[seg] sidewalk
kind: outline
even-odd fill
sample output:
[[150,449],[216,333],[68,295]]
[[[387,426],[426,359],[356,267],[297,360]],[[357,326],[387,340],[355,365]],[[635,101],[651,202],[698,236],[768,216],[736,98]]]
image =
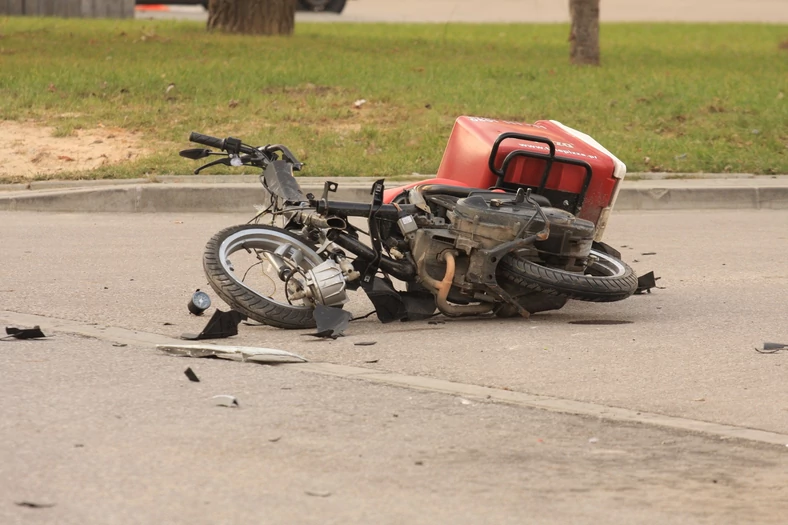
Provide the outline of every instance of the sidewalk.
[[[261,187],[257,176],[191,176],[162,176],[155,179],[104,180],[94,181],[44,181],[21,184],[0,185],[0,211],[97,212],[237,212],[252,211],[255,204],[262,204]],[[663,178],[667,175],[631,174],[623,182],[615,207],[620,210],[735,209],[788,209],[788,175],[758,176],[741,174],[727,175],[693,175],[689,178]],[[332,195],[338,200],[367,201],[374,178],[338,178],[339,191]],[[321,194],[326,178],[300,177],[299,181],[305,193]],[[400,186],[412,181],[427,179],[430,175],[418,175],[388,182],[387,187]]]

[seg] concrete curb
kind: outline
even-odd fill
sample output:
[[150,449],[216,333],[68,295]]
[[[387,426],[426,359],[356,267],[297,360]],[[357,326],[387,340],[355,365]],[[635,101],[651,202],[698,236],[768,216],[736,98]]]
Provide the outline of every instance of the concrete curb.
[[[252,181],[209,183],[175,182],[156,183],[135,181],[116,184],[83,184],[79,187],[55,187],[0,192],[0,211],[99,212],[191,212],[252,212],[254,205],[264,204],[264,194],[255,176]],[[766,178],[671,180],[624,180],[615,206],[616,210],[747,209],[788,209],[788,177],[770,177]],[[370,197],[369,192],[373,179],[352,179],[344,181],[339,178],[339,192],[331,195],[334,199],[366,202]],[[299,180],[305,193],[321,194],[324,179],[306,178]],[[389,187],[404,185],[408,181],[389,181]]]

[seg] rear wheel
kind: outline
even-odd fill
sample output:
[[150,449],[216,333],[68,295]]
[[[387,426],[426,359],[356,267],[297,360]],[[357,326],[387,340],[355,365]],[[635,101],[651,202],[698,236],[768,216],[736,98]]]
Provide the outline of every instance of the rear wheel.
[[501,260],[498,269],[500,277],[515,285],[529,290],[572,299],[593,302],[610,302],[622,300],[633,294],[637,287],[637,276],[627,264],[615,257],[598,250],[591,249],[591,261],[584,274],[575,273],[547,267],[513,255],[509,255]]
[[[313,304],[306,300],[291,300],[291,296],[306,288],[306,273],[324,261],[305,240],[294,234],[280,228],[258,225],[241,225],[227,228],[214,235],[208,242],[204,251],[203,264],[206,275],[212,288],[226,303],[238,311],[259,322],[276,327],[297,329],[314,327]],[[288,270],[283,275],[272,262],[271,258]]]

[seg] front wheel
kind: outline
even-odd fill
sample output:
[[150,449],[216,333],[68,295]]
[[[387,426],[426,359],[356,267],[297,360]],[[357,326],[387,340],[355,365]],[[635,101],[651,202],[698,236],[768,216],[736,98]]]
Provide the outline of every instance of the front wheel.
[[304,299],[292,300],[292,296],[306,287],[306,275],[308,271],[321,264],[323,260],[304,239],[288,231],[274,227],[250,224],[229,227],[215,234],[207,243],[203,258],[203,266],[211,287],[228,305],[261,323],[281,328],[302,329],[314,327],[313,304]]
[[637,290],[637,277],[632,268],[618,258],[595,249],[591,249],[591,260],[584,274],[565,271],[540,265],[512,254],[503,258],[499,265],[499,275],[511,283],[529,290],[572,299],[593,302],[610,302],[622,300],[632,295]]

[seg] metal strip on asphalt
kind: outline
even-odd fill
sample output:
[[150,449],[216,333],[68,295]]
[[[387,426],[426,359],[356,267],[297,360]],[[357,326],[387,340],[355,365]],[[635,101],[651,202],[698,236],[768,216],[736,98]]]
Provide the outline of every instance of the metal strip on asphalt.
[[[506,390],[425,377],[407,375],[379,370],[326,363],[306,363],[277,365],[291,369],[349,379],[357,379],[375,383],[478,399],[566,414],[593,417],[614,422],[636,423],[716,436],[723,439],[739,439],[768,444],[788,446],[788,435],[770,431],[684,418],[541,395]],[[80,335],[113,342],[138,345],[179,344],[183,341],[158,334],[102,325],[81,323],[69,320],[0,310],[0,322],[29,326],[37,325],[49,330]]]

